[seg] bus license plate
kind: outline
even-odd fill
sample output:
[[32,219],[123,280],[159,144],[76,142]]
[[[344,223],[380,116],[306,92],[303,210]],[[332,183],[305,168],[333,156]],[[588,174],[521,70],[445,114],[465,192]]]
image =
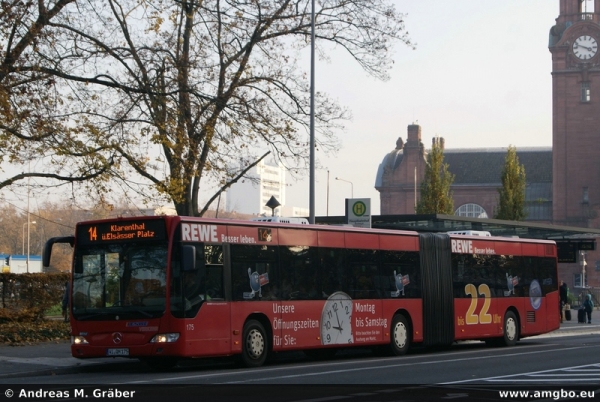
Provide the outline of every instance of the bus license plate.
[[108,348],[107,351],[106,355],[109,356],[128,356],[129,354],[129,349],[127,348]]

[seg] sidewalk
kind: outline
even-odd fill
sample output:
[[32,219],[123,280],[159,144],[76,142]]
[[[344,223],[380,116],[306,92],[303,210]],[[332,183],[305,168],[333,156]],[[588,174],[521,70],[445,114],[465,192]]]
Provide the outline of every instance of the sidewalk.
[[[596,316],[592,315],[592,324],[582,323],[577,323],[577,310],[571,310],[571,321],[564,320],[560,325],[559,329],[550,333],[536,336],[537,337],[554,337],[578,335],[593,334],[600,334],[600,317],[598,317],[598,312],[596,312]],[[597,320],[594,323],[594,317]]]
[[[29,376],[38,376],[75,373],[85,370],[106,370],[108,365],[127,365],[131,366],[140,364],[137,359],[115,358],[77,359],[71,356],[69,341],[42,343],[24,346],[18,346],[0,345],[0,380]],[[600,318],[597,324],[578,324],[575,315],[575,320],[564,321],[559,329],[547,334],[536,336],[541,338],[550,337],[557,337],[590,334],[600,334]]]
[[92,369],[115,364],[123,364],[130,365],[139,363],[138,359],[111,358],[77,359],[71,356],[70,345],[70,341],[59,341],[55,342],[47,342],[23,346],[0,345],[0,379],[15,378],[29,376],[37,376],[61,374],[75,373],[85,369]]

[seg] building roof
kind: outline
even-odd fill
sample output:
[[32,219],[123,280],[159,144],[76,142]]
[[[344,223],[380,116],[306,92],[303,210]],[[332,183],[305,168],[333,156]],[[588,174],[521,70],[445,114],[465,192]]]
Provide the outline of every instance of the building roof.
[[[451,188],[455,189],[473,187],[490,187],[498,188],[502,187],[501,178],[508,150],[506,146],[495,148],[466,148],[444,149],[444,161],[448,166],[449,172],[453,174],[454,178]],[[526,180],[525,199],[526,207],[527,221],[552,221],[552,147],[525,147],[516,149],[517,156],[520,164],[524,165]],[[401,165],[406,150],[400,139],[395,150],[387,154],[378,168],[375,185],[378,190],[383,187],[384,175],[389,175]]]
[[[456,176],[453,185],[482,184],[499,184],[508,148],[482,148],[478,149],[444,149],[444,162],[449,165],[449,171]],[[517,157],[525,169],[526,180],[527,184],[538,183],[552,183],[552,149],[548,148],[517,148]]]
[[[470,149],[464,148],[444,149],[444,162],[448,164],[448,169],[455,177],[453,186],[468,185],[500,185],[502,172],[508,148],[478,148]],[[552,175],[552,147],[530,147],[526,148],[517,148],[517,157],[525,169],[527,186],[537,183],[544,183],[542,192],[546,194],[551,191]],[[381,186],[384,172],[384,167],[387,166],[394,170],[401,164],[403,157],[403,151],[394,151],[385,156],[377,171],[375,187]]]

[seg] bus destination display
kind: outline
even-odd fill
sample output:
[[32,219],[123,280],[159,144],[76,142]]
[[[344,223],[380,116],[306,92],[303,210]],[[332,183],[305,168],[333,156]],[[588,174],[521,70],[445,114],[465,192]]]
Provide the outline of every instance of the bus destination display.
[[78,243],[85,243],[89,244],[94,243],[127,241],[137,241],[162,240],[166,238],[164,221],[160,220],[143,220],[139,221],[128,221],[109,223],[87,224],[78,226],[77,239]]

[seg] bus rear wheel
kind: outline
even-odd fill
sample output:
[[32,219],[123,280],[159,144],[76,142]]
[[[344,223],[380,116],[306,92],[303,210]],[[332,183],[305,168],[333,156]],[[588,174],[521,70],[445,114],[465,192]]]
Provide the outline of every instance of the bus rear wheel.
[[503,333],[503,337],[498,337],[485,339],[486,346],[495,347],[514,346],[519,339],[519,325],[516,316],[512,311],[507,311],[504,318]]
[[519,338],[519,324],[517,319],[515,315],[512,311],[508,311],[505,315],[504,320],[503,333],[502,344],[505,346],[514,346]]
[[392,353],[398,356],[406,354],[409,348],[410,344],[410,328],[404,315],[398,314],[394,316],[392,321],[391,336],[391,345]]
[[249,320],[244,327],[243,333],[242,356],[243,364],[247,367],[258,367],[263,365],[267,359],[269,346],[268,341],[264,327],[259,321],[253,320]]

